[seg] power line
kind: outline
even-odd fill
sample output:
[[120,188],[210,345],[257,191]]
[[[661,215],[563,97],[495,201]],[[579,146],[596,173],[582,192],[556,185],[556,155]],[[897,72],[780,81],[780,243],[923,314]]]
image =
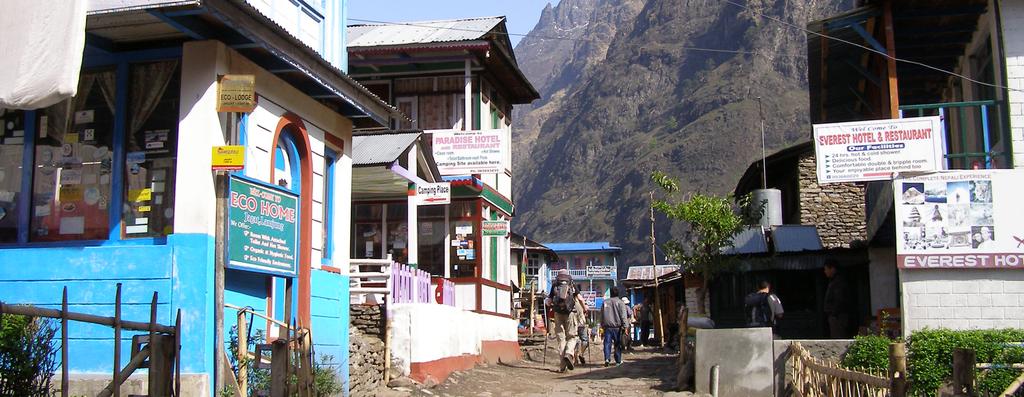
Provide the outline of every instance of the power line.
[[[445,30],[461,31],[477,33],[486,33],[490,30],[484,30],[444,26],[429,25],[424,23],[406,22],[396,22],[354,18],[347,18],[351,21],[396,26],[406,26]],[[753,51],[723,49],[691,46],[673,46],[672,48],[686,51],[754,55],[769,57],[768,53]],[[578,42],[596,42],[595,39],[549,36],[532,33],[525,34],[521,33],[496,32],[501,35],[528,38],[532,38]],[[800,54],[790,54],[776,53],[771,55],[786,57],[806,58],[806,55]]]
[[744,4],[738,3],[731,0],[721,0],[724,2],[744,9],[759,17],[767,19],[783,25],[790,28],[797,29],[807,34],[857,47],[882,56],[893,61],[919,66],[968,81],[977,84],[994,88],[1012,91],[1024,92],[1024,90],[1012,88],[997,84],[985,82],[951,71],[940,68],[920,62],[891,56],[886,53],[873,48],[830,35],[812,31],[803,27],[787,22],[781,19],[766,15],[751,8]]

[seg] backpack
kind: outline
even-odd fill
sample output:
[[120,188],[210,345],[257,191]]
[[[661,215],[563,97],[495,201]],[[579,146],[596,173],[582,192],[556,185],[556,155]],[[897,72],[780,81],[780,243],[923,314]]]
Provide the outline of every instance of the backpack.
[[771,327],[774,322],[774,317],[769,302],[769,294],[761,292],[753,292],[744,298],[744,307],[748,315],[748,326],[755,327]]
[[575,308],[574,298],[577,292],[572,282],[567,280],[558,280],[553,288],[552,295],[552,304],[555,312],[563,314],[568,314],[573,312]]

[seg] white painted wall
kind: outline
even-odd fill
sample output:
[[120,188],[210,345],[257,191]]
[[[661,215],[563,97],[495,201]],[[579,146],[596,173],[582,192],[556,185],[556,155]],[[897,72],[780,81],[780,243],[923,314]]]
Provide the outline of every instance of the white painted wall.
[[1009,86],[1008,99],[1010,110],[1010,123],[1013,148],[1014,165],[1018,168],[1024,168],[1024,92],[1011,90],[1024,90],[1024,2],[1016,1],[999,1],[1004,50],[1006,58],[1006,80]]
[[927,327],[936,328],[967,329],[1018,328],[1024,326],[1024,271],[996,269],[945,270],[933,269],[912,269],[899,271],[902,288],[901,298],[904,315],[904,335],[908,335],[913,331]]
[[460,284],[456,286],[455,293],[456,307],[463,310],[476,310],[476,284]]
[[411,363],[423,363],[450,357],[456,357],[466,355],[480,355],[483,341],[517,341],[517,322],[512,319],[474,313],[445,305],[429,304],[396,304],[391,307],[392,323],[392,344],[391,351],[393,364],[402,371],[403,375],[409,375]]

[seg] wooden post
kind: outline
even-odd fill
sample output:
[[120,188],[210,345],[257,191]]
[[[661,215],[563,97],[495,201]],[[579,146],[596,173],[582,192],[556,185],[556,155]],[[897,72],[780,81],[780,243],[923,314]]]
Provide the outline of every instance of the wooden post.
[[976,354],[973,349],[955,348],[953,351],[953,378],[954,396],[961,397],[972,397],[976,396],[974,388],[974,375],[976,360]]
[[272,343],[271,374],[271,388],[270,397],[285,397],[288,393],[288,368],[290,359],[287,338],[279,338]]
[[653,300],[655,311],[654,313],[656,325],[656,335],[659,340],[659,347],[665,347],[665,339],[663,321],[659,296],[659,284],[657,267],[656,248],[654,205],[654,201],[653,190],[650,193],[651,206],[650,204],[651,240],[652,264],[654,283],[654,293]]
[[308,329],[302,329],[299,352],[301,356],[299,362],[301,370],[299,374],[300,384],[300,396],[313,396],[315,392],[314,387],[313,360],[311,347],[312,345],[311,331]]
[[244,310],[239,310],[237,317],[237,343],[236,360],[238,364],[238,386],[241,397],[247,397],[248,356],[249,358],[248,347],[248,329]]
[[895,342],[890,344],[889,349],[889,372],[891,397],[905,397],[907,393],[907,367],[905,345],[903,342]]
[[149,360],[149,396],[167,396],[171,395],[171,390],[174,360],[173,360],[175,336],[159,334],[152,336],[149,342],[150,353]]
[[181,391],[181,382],[180,378],[181,366],[180,360],[181,350],[181,309],[179,308],[176,314],[174,333],[174,397],[180,397]]
[[[385,328],[384,343],[385,347],[384,354],[384,365],[383,382],[386,386],[390,380],[391,358],[391,348],[392,320],[388,313],[390,304],[386,303],[382,306],[384,306],[381,311],[385,322]],[[385,299],[385,302],[389,300]]]
[[[531,283],[530,290],[530,301],[528,319],[529,333],[530,337],[534,335],[535,321],[534,323],[535,315],[536,285],[536,281]],[[524,239],[524,246],[525,244],[525,237]]]
[[[150,347],[147,346],[133,356],[127,365],[114,379],[125,379],[128,377],[146,361],[146,359],[150,357]],[[96,397],[108,397],[119,393],[120,383],[110,382]]]
[[69,381],[68,358],[68,320],[67,316],[68,310],[68,303],[67,286],[64,285],[62,297],[61,320],[61,377],[61,397],[69,397]]
[[893,24],[892,5],[892,0],[885,0],[882,5],[883,9],[883,19],[887,54],[886,55],[887,85],[889,97],[889,106],[887,110],[889,118],[899,118],[899,100],[897,72]]
[[678,369],[676,384],[677,390],[685,390],[690,388],[693,373],[692,371],[693,367],[686,340],[688,333],[688,308],[683,306],[678,317],[679,333],[679,356],[677,364],[677,371]]
[[116,286],[114,326],[114,347],[113,370],[112,392],[114,397],[120,397],[120,387],[121,383],[120,374],[121,334],[121,283],[117,283]]

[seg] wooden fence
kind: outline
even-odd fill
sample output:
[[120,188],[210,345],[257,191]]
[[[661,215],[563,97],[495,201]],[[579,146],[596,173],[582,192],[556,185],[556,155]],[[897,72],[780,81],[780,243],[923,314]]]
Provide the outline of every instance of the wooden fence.
[[[270,369],[270,390],[266,391],[270,397],[283,397],[288,396],[311,397],[316,396],[315,379],[312,350],[313,344],[310,329],[300,328],[272,318],[256,311],[249,307],[240,307],[225,303],[225,308],[237,310],[238,348],[235,358],[237,365],[236,371],[237,396],[248,397],[248,374],[251,369]],[[248,334],[244,330],[248,329],[247,315],[260,317],[276,325],[285,335],[269,343],[257,343],[254,353],[248,350]]]
[[451,280],[440,277],[431,277],[431,288],[435,293],[434,299],[436,303],[451,306],[455,306],[455,284]]
[[352,304],[371,303],[439,303],[454,306],[454,284],[447,280],[441,278],[442,295],[439,301],[435,295],[436,287],[432,286],[430,273],[417,268],[394,262],[389,259],[352,259],[350,263],[350,300]]
[[[7,305],[0,302],[0,315],[8,314],[57,319],[61,320],[61,384],[60,393],[62,397],[67,397],[69,393],[68,321],[74,321],[102,325],[113,328],[113,363],[112,380],[98,396],[121,396],[120,387],[135,370],[141,368],[148,368],[148,396],[180,396],[180,377],[181,313],[179,309],[173,326],[167,326],[156,323],[157,311],[158,293],[154,291],[150,307],[150,322],[127,321],[121,318],[121,283],[117,283],[116,289],[114,317],[106,317],[68,311],[67,286],[64,287],[60,310],[41,308],[29,305]],[[121,368],[121,346],[123,330],[148,332],[148,335],[137,335],[133,337],[131,357],[127,366]]]
[[793,367],[793,395],[804,397],[906,397],[906,369],[905,352],[902,343],[895,343],[890,346],[890,367],[888,371],[873,371],[863,372],[842,368],[838,363],[815,358],[798,342],[793,342],[789,349]]

